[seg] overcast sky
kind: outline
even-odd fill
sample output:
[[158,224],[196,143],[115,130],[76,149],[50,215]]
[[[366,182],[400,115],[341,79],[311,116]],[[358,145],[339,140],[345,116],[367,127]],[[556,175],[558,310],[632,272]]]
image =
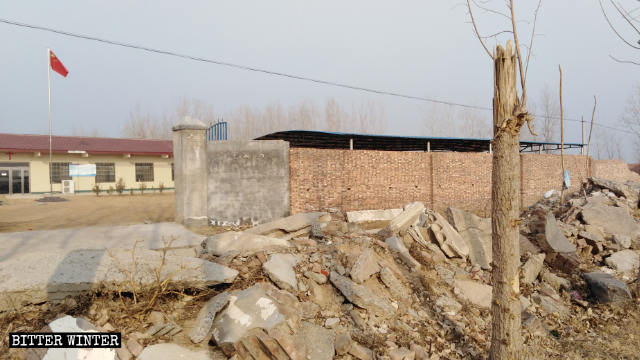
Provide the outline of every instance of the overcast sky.
[[[493,74],[492,63],[476,39],[464,7],[453,1],[255,1],[7,1],[0,3],[1,18],[208,58],[348,84],[462,103],[491,107]],[[287,105],[310,99],[320,104],[331,97],[346,105],[371,99],[384,105],[389,124],[385,132],[389,134],[416,134],[424,131],[423,118],[429,103],[365,93],[245,71],[0,24],[1,57],[0,68],[0,132],[48,134],[47,107],[47,48],[51,47],[70,72],[66,79],[52,72],[53,134],[71,134],[73,129],[97,130],[103,136],[119,136],[130,111],[138,104],[146,111],[157,113],[172,111],[181,98],[203,100],[222,115],[241,105],[261,106],[275,102]],[[539,17],[534,52],[529,72],[528,87],[530,102],[535,101],[546,83],[557,92],[559,63],[563,66],[565,115],[570,118],[590,117],[594,94],[598,95],[598,122],[618,127],[629,95],[639,82],[640,67],[612,62],[609,55],[638,60],[638,55],[615,37],[602,17],[597,0],[545,0]],[[503,18],[477,12],[476,17],[482,32],[486,34],[508,28]],[[530,20],[537,1],[517,1],[518,18]],[[566,141],[581,142],[580,124],[567,122]],[[624,148],[627,160],[635,155],[625,133],[613,132]],[[528,38],[531,23],[519,22],[523,38]],[[493,4],[499,9],[505,2],[497,0]]]

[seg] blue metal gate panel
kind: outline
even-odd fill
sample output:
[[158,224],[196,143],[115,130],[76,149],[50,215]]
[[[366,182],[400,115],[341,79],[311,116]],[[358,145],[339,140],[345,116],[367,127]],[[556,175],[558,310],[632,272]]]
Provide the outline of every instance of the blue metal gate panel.
[[223,121],[219,121],[208,128],[206,132],[206,137],[207,141],[224,141],[228,140],[228,127],[227,122]]

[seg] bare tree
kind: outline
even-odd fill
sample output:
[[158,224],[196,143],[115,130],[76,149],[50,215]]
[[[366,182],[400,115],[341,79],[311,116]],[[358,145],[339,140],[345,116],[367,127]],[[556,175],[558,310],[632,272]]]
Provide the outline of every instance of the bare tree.
[[[627,100],[627,104],[626,106],[625,113],[622,119],[623,124],[627,127],[629,131],[633,136],[633,141],[636,148],[636,154],[640,154],[640,83],[637,83],[632,93]],[[636,155],[636,160],[640,161],[640,155]]]
[[[522,349],[519,276],[520,261],[518,236],[519,225],[520,173],[519,139],[521,127],[526,123],[533,135],[531,125],[532,117],[527,110],[526,79],[533,46],[537,18],[541,5],[540,0],[535,12],[527,56],[523,61],[516,24],[514,0],[507,1],[508,14],[486,7],[486,2],[479,4],[474,0],[476,7],[488,13],[504,17],[509,20],[510,29],[501,31],[500,34],[511,34],[505,50],[500,44],[493,53],[488,49],[475,21],[471,0],[467,0],[467,6],[475,34],[493,63],[494,73],[493,124],[492,199],[492,247],[493,259],[492,282],[492,327],[490,359],[520,359]],[[516,82],[517,74],[520,79],[521,96],[518,97]],[[515,55],[513,46],[515,42]]]
[[[604,7],[603,0],[599,0],[602,13],[608,25],[615,35],[623,42],[630,47],[636,50],[640,50],[640,16],[632,14],[639,9],[629,10],[618,1],[610,0],[605,0],[605,3],[608,3],[608,10]],[[609,55],[616,62],[640,65],[640,62],[632,60],[625,60]]]
[[538,134],[542,141],[549,142],[556,140],[559,123],[558,118],[560,110],[558,101],[556,96],[554,96],[548,84],[546,84],[544,88],[541,90],[539,100],[535,105],[536,113],[538,121]]

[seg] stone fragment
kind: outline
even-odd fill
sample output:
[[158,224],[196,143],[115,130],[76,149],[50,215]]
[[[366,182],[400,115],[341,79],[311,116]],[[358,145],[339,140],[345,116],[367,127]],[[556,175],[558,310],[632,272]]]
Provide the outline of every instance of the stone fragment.
[[349,311],[349,314],[357,328],[363,330],[367,328],[366,324],[359,313],[355,310],[353,309]]
[[630,291],[625,283],[608,274],[600,272],[583,273],[583,277],[587,283],[592,294],[602,303],[625,301],[631,299],[631,295]]
[[335,354],[334,342],[335,340],[335,335],[333,331],[306,321],[302,321],[296,331],[295,338],[295,344],[296,348],[307,348],[307,355],[306,359],[321,360],[332,360]]
[[133,359],[133,356],[125,346],[121,346],[123,347],[117,348],[115,349],[117,354],[117,358],[120,360],[129,360]]
[[632,242],[630,237],[625,235],[617,234],[613,234],[612,238],[613,242],[617,244],[621,247],[625,249],[629,249],[631,246]]
[[402,300],[407,299],[409,293],[403,284],[396,278],[391,270],[387,267],[383,267],[380,272],[380,278],[385,285],[388,287],[391,294],[396,300]]
[[288,233],[292,233],[311,226],[314,222],[323,222],[330,221],[330,215],[326,212],[313,212],[309,213],[300,213],[259,225],[246,230],[245,233],[251,234],[264,235],[280,230]]
[[430,228],[444,253],[450,257],[460,257],[466,259],[470,252],[469,245],[442,215],[434,211],[433,214],[436,226],[432,224]]
[[491,219],[478,217],[478,216],[460,209],[449,207],[446,211],[447,219],[460,235],[469,244],[470,250],[469,255],[469,259],[473,265],[479,265],[482,269],[489,270],[492,259],[492,238]]
[[322,285],[317,284],[313,281],[309,282],[310,299],[315,303],[320,306],[321,309],[326,309],[330,308],[336,304],[335,291],[330,284]]
[[293,267],[298,263],[298,259],[295,255],[289,254],[274,254],[269,259],[262,267],[264,271],[275,284],[282,289],[287,290],[298,290],[297,280]]
[[201,309],[198,314],[193,327],[189,334],[190,339],[194,343],[199,343],[208,337],[212,327],[214,319],[217,313],[225,307],[229,301],[232,293],[230,292],[225,292],[218,294],[208,301]]
[[327,282],[327,277],[324,275],[320,273],[311,271],[305,271],[304,276],[314,281],[318,284],[323,284]]
[[521,234],[519,234],[519,239],[520,255],[521,257],[528,253],[533,254],[537,254],[541,252],[540,248],[531,242],[525,235]]
[[603,189],[607,189],[613,193],[618,196],[624,197],[635,203],[639,202],[638,201],[638,189],[626,184],[606,179],[596,177],[592,177],[588,179],[592,184],[598,187]]
[[380,267],[378,264],[377,257],[375,253],[371,248],[366,248],[358,258],[351,270],[350,275],[353,280],[357,283],[361,283],[365,281],[375,274],[380,271]]
[[559,226],[552,212],[547,212],[545,224],[545,236],[540,238],[542,242],[540,245],[547,253],[560,253],[575,252],[577,248],[567,240]]
[[545,295],[541,295],[536,293],[532,295],[532,300],[542,308],[547,314],[557,313],[560,315],[565,316],[570,314],[570,310],[567,307],[550,297]]
[[414,343],[412,343],[409,349],[415,353],[415,359],[418,360],[428,360],[431,358],[430,357],[426,350],[421,346]]
[[215,318],[213,326],[213,338],[218,345],[224,349],[240,340],[250,329],[257,328],[268,329],[286,320],[285,316],[286,312],[286,307],[277,301],[267,293],[276,290],[272,285],[265,283],[259,283],[255,285],[230,296],[227,307]]
[[548,254],[545,260],[554,268],[559,270],[565,273],[571,273],[579,268],[580,260],[576,252],[565,252],[567,253]]
[[323,239],[324,237],[324,235],[321,224],[317,222],[314,222],[311,227],[311,231],[310,235],[312,238],[319,239]]
[[340,319],[338,318],[329,318],[327,319],[326,320],[324,326],[328,328],[332,328],[339,324],[340,323]]
[[629,213],[627,209],[608,205],[598,201],[594,201],[590,199],[588,203],[583,208],[580,215],[586,224],[600,226],[606,233],[626,236],[633,240],[640,236],[640,226]]
[[131,281],[128,272],[137,264],[133,279],[138,291],[145,291],[157,285],[156,270],[161,270],[160,276],[163,281],[169,278],[167,291],[189,288],[204,288],[222,283],[232,283],[236,278],[238,271],[212,262],[197,258],[167,255],[162,266],[162,254],[152,250],[136,249],[134,257],[130,249],[112,249],[110,250],[91,250],[35,252],[13,257],[0,263],[0,289],[0,311],[13,309],[24,304],[52,301],[62,301],[68,296],[84,294],[92,290],[115,291],[129,289]]
[[492,293],[492,287],[488,285],[474,281],[470,280],[465,280],[455,279],[454,284],[455,288],[459,291],[457,295],[477,306],[488,309],[491,305]]
[[392,219],[387,227],[387,229],[391,234],[395,234],[401,231],[405,231],[407,228],[418,220],[421,213],[424,213],[425,207],[423,203],[419,202],[415,202],[405,205],[403,212],[398,215]]
[[[83,358],[92,359],[117,360],[117,355],[115,349],[99,348],[49,348],[42,359],[78,359]],[[88,333],[94,333],[99,331],[93,324],[82,318],[77,318],[67,315],[53,321],[48,325],[52,332],[60,333],[63,332]]]
[[638,269],[638,267],[640,260],[640,256],[637,251],[631,250],[623,250],[615,253],[605,259],[605,263],[609,266],[617,271],[617,272],[631,274]]
[[571,284],[569,280],[561,277],[545,269],[543,269],[540,274],[541,279],[548,284],[557,291],[561,289],[570,290],[571,288]]
[[435,303],[443,312],[449,315],[454,316],[462,309],[462,305],[454,299],[450,297],[442,295],[438,298]]
[[522,284],[529,284],[533,283],[538,276],[543,266],[545,258],[545,254],[539,254],[535,255],[532,255],[527,261],[522,268]]
[[349,334],[345,332],[343,332],[336,335],[335,343],[334,344],[337,355],[345,355],[349,350],[350,349],[352,340]]
[[360,285],[337,273],[332,271],[329,278],[331,282],[350,302],[357,306],[368,310],[383,316],[392,315],[395,311],[395,309],[388,300],[378,296],[366,287],[362,285]]
[[168,360],[179,359],[202,360],[206,360],[211,359],[207,350],[192,350],[173,343],[163,343],[161,344],[156,344],[148,346],[141,352],[137,359],[142,360]]
[[280,323],[267,331],[268,335],[277,341],[278,343],[287,354],[291,360],[305,360],[308,350],[306,346],[299,346],[299,344],[296,344],[296,340],[291,333],[291,329],[288,325],[284,323]]
[[300,318],[303,319],[312,319],[316,317],[316,316],[320,311],[320,306],[314,303],[309,301],[304,301],[306,302],[301,302],[300,307]]
[[596,233],[592,233],[584,231],[579,231],[578,236],[586,241],[586,243],[594,249],[596,249],[598,253],[603,251],[603,245],[605,241],[605,240],[600,234]]
[[127,349],[130,351],[132,355],[136,357],[140,355],[144,348],[143,347],[137,340],[133,338],[129,338],[126,344]]
[[241,340],[234,344],[238,358],[247,360],[260,359],[289,360],[289,356],[287,353],[275,339],[265,333],[262,329],[257,328],[249,331]]
[[428,243],[426,239],[429,239],[428,234],[426,238],[423,236],[423,232],[426,228],[418,227],[411,225],[407,230],[407,232],[411,238],[419,244],[424,247],[428,246]]
[[351,223],[367,222],[376,221],[390,221],[401,213],[402,213],[403,209],[385,209],[381,210],[371,210],[349,211],[347,213],[347,221]]
[[408,250],[403,243],[397,236],[393,236],[385,240],[385,242],[389,247],[389,248],[397,253],[402,261],[408,266],[413,269],[421,269],[421,264],[411,256]]
[[373,351],[355,342],[353,342],[350,347],[348,353],[355,357],[356,359],[363,360],[373,360]]
[[230,253],[236,253],[240,256],[249,256],[261,251],[286,249],[291,246],[288,240],[254,234],[247,231],[241,232],[231,231],[214,235],[206,239],[204,243],[206,252],[213,255],[220,256]]
[[404,347],[399,347],[401,348],[396,348],[389,351],[389,355],[391,359],[392,360],[414,360],[415,358],[415,352],[412,351]]

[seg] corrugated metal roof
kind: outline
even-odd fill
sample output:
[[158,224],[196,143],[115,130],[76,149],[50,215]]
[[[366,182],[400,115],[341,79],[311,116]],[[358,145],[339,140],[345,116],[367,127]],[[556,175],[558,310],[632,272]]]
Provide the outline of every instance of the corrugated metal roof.
[[[52,136],[52,148],[54,153],[66,153],[69,151],[85,151],[90,154],[137,154],[142,155],[146,154],[153,155],[173,155],[172,140],[129,139],[115,138],[89,137],[67,136]],[[0,151],[5,152],[49,152],[49,135],[43,135],[11,134],[4,133],[0,133]]]
[[[334,132],[295,130],[288,130],[269,134],[256,138],[256,140],[284,140],[289,142],[291,147],[303,147],[333,149],[349,149],[353,139],[353,150],[369,150],[410,151],[426,151],[428,146],[431,151],[485,152],[489,150],[491,139],[475,138],[459,138],[387,135]],[[521,152],[536,151],[541,147],[545,149],[559,149],[562,144],[551,142],[542,142],[520,141]],[[583,144],[565,143],[563,148],[581,148]]]

